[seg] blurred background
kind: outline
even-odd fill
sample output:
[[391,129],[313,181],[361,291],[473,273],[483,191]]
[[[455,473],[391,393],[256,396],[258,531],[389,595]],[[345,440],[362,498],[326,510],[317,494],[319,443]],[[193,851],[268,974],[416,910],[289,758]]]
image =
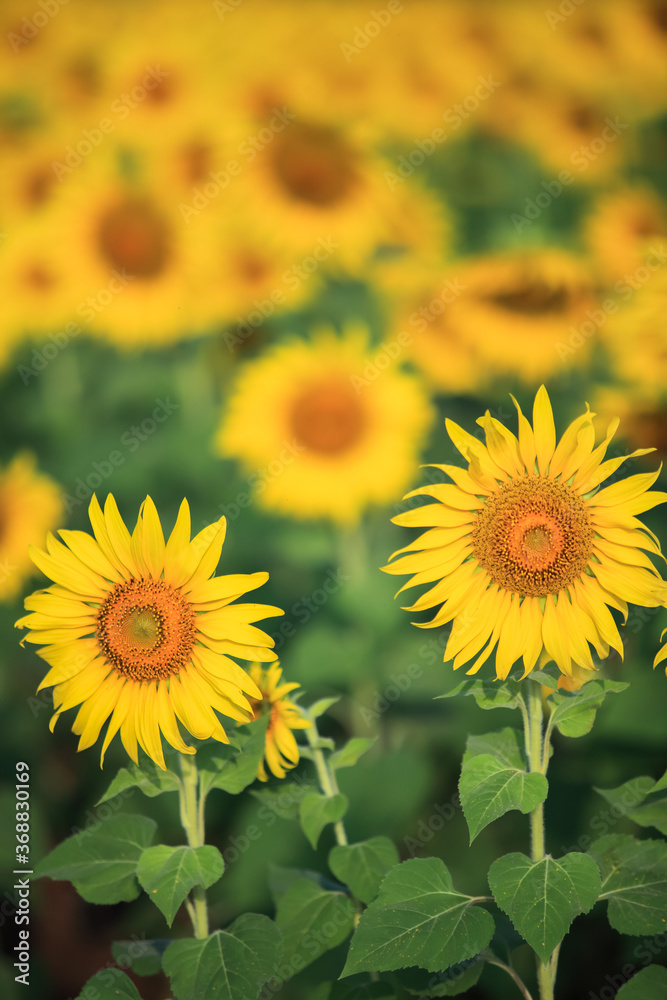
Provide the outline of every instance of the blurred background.
[[[44,668],[32,649],[21,650],[13,627],[26,593],[45,582],[32,571],[25,550],[57,527],[88,529],[88,498],[113,492],[129,526],[149,492],[168,531],[185,495],[197,530],[226,513],[229,527],[219,572],[270,571],[270,581],[254,599],[284,607],[286,617],[269,621],[286,679],[303,685],[305,699],[341,694],[321,728],[331,737],[378,736],[374,750],[339,779],[352,804],[346,823],[351,841],[383,833],[395,838],[402,857],[440,855],[461,891],[486,895],[485,873],[497,853],[527,848],[527,819],[513,812],[482,832],[470,853],[455,786],[467,734],[518,723],[508,711],[487,716],[468,699],[432,701],[460,680],[442,660],[447,633],[416,630],[379,567],[415,533],[391,524],[408,490],[444,475],[420,464],[461,462],[444,430],[447,416],[469,429],[486,409],[516,429],[512,392],[526,412],[540,383],[548,385],[560,431],[590,403],[602,438],[615,415],[622,419],[609,456],[653,445],[658,453],[629,462],[627,474],[654,469],[666,451],[667,3],[634,0],[526,2],[344,2],[6,0],[0,11],[0,316],[0,555],[2,846],[3,997],[20,995],[13,979],[13,773],[17,759],[31,765],[33,860],[85,823],[125,755],[116,746],[101,774],[96,752],[77,756],[67,717],[49,734],[50,692],[34,695]],[[624,663],[612,652],[604,672],[633,686],[604,705],[593,733],[579,741],[558,740],[546,817],[555,857],[576,847],[580,835],[639,831],[627,818],[616,819],[590,787],[611,788],[639,773],[658,777],[665,768],[665,677],[651,669],[665,615],[631,607]],[[67,884],[46,881],[32,887],[31,938],[35,946],[30,995],[51,1000],[76,997],[88,977],[111,960],[111,940],[165,935],[163,920],[147,899],[113,907],[90,907]],[[216,926],[247,910],[273,913],[268,876],[272,865],[326,870],[330,827],[315,854],[293,822],[261,823],[256,800],[215,792],[208,803],[209,840],[226,853],[227,875],[210,893]],[[643,948],[610,930],[599,905],[562,947],[561,996],[600,991],[623,965],[667,960],[665,940]],[[345,948],[330,951],[280,991],[286,1000],[329,996],[316,985],[339,974]],[[134,794],[121,808],[153,814],[174,844],[180,840],[173,801]],[[502,973],[489,967],[469,997],[479,1000],[506,995]],[[137,980],[144,1000],[164,1000],[169,986],[158,976]],[[644,519],[660,535],[660,510]],[[297,773],[312,782],[311,765],[303,761]],[[189,933],[182,913],[175,933]],[[531,965],[525,945],[517,965]]]

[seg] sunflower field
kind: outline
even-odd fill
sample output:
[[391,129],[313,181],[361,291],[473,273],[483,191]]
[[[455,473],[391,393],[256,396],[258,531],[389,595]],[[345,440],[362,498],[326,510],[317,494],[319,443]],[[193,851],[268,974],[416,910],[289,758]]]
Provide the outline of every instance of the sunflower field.
[[664,569],[667,424],[667,0],[136,0],[5,0],[0,9],[0,317],[0,625],[2,629],[0,835],[2,877],[0,987],[3,1000],[403,1000],[449,996],[493,1000],[667,1000],[667,582]]

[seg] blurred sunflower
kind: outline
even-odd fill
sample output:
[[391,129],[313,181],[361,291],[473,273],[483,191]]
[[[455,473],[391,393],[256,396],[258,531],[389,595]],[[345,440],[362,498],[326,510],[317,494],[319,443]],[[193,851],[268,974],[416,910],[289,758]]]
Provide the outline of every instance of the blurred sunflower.
[[640,189],[629,188],[600,197],[585,224],[585,236],[587,243],[605,278],[611,282],[629,275],[643,265],[652,248],[662,247],[667,234],[667,215],[664,204],[656,193],[646,188]]
[[659,0],[618,0],[618,2],[606,5],[608,23],[619,52],[622,87],[639,101],[644,114],[658,114],[666,108],[665,96],[667,84],[667,5]]
[[143,159],[128,165],[119,154],[120,150],[110,148],[79,167],[76,182],[66,186],[44,230],[44,238],[55,242],[72,277],[72,311],[89,329],[123,346],[169,343],[192,332],[192,307],[207,286],[207,244],[200,231],[184,219],[172,191],[163,185],[152,161]]
[[20,453],[0,472],[0,511],[2,527],[0,534],[0,600],[10,600],[18,594],[27,578],[34,572],[28,553],[28,546],[34,544],[56,525],[62,513],[63,505],[58,485],[48,476],[37,471],[34,457],[26,453]]
[[380,348],[373,356],[365,329],[349,329],[342,337],[328,331],[319,331],[307,342],[294,339],[276,347],[245,366],[232,393],[215,442],[221,455],[239,458],[250,473],[254,492],[262,505],[298,519],[324,517],[343,524],[356,523],[367,505],[389,503],[416,468],[419,448],[434,416],[427,397],[416,379],[389,366],[389,355]]
[[392,198],[383,173],[385,168],[362,130],[337,126],[314,119],[299,119],[293,110],[279,109],[256,127],[250,151],[250,126],[245,124],[240,149],[248,148],[242,170],[235,182],[240,208],[245,214],[245,226],[274,239],[276,233],[291,252],[311,255],[317,250],[318,259],[334,266],[358,267],[381,240],[386,207]]
[[661,557],[658,540],[635,516],[667,500],[667,493],[647,492],[660,473],[639,474],[598,489],[625,461],[652,449],[602,461],[619,421],[611,423],[605,440],[596,448],[590,410],[572,422],[557,445],[552,408],[544,385],[535,396],[532,427],[519,408],[518,438],[487,412],[478,422],[486,433],[486,446],[451,421],[446,422],[450,437],[468,463],[468,470],[448,465],[438,465],[454,482],[417,489],[407,496],[428,495],[437,501],[394,517],[396,524],[430,529],[393,556],[402,556],[384,569],[391,574],[415,574],[401,590],[424,583],[435,584],[407,610],[420,611],[442,605],[432,620],[419,627],[436,627],[453,622],[444,656],[456,669],[476,657],[467,673],[475,674],[495,649],[497,678],[506,678],[516,660],[523,657],[524,676],[533,669],[541,653],[557,664],[568,687],[578,687],[595,668],[589,643],[603,659],[612,647],[623,657],[623,646],[609,606],[627,616],[627,603],[658,607],[664,583],[644,550]]
[[[254,718],[258,718],[265,714],[270,714],[266,736],[265,759],[271,773],[278,778],[284,778],[287,771],[299,763],[299,750],[292,731],[307,728],[312,724],[303,717],[297,705],[290,701],[286,696],[293,690],[299,687],[299,683],[280,683],[282,671],[277,663],[272,663],[267,669],[258,664],[253,664],[249,670],[250,677],[261,692],[261,699],[249,698]],[[258,767],[258,778],[266,782],[269,778],[263,761]]]
[[652,254],[645,259],[651,266],[641,266],[626,280],[617,283],[619,291],[619,310],[610,315],[600,329],[600,338],[609,355],[614,375],[631,394],[642,398],[644,406],[663,398],[665,387],[665,366],[667,362],[667,333],[664,319],[667,306],[667,275],[662,262]]
[[[423,289],[397,317],[397,327],[405,326],[406,321],[413,334],[411,354],[432,384],[445,389],[471,389],[494,375],[516,375],[527,381],[534,381],[560,369],[562,362],[559,345],[569,342],[572,326],[577,327],[587,319],[587,310],[595,306],[592,279],[583,263],[561,250],[541,249],[532,252],[506,253],[463,261]],[[588,339],[584,348],[567,356],[578,364],[585,363],[590,343]]]
[[237,598],[267,581],[268,573],[214,577],[227,527],[224,516],[190,540],[190,511],[185,499],[173,530],[166,544],[157,511],[149,496],[142,505],[134,532],[130,536],[112,496],[108,496],[103,513],[94,496],[88,509],[95,537],[80,531],[59,531],[65,545],[49,534],[46,552],[30,547],[31,559],[55,584],[26,598],[25,606],[30,613],[16,623],[18,627],[32,629],[24,639],[45,646],[37,652],[51,667],[38,689],[54,686],[54,713],[51,730],[62,712],[80,705],[71,730],[79,737],[79,751],[94,745],[106,720],[110,719],[102,747],[101,764],[110,741],[118,732],[129,756],[138,763],[138,744],[159,767],[165,768],[161,735],[182,754],[196,751],[183,742],[177,719],[194,738],[229,742],[216,711],[239,722],[251,721],[253,710],[247,697],[262,698],[258,686],[230,657],[265,661],[275,659],[270,636],[249,623],[284,612],[263,604],[232,604]]

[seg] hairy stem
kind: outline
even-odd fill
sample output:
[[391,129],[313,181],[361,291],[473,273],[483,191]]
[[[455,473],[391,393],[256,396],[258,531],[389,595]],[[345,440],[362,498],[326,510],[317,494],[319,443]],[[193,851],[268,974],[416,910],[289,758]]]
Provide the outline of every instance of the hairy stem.
[[[322,792],[326,797],[331,798],[336,795],[339,791],[334,771],[329,768],[325,757],[319,744],[320,738],[314,718],[311,726],[304,730],[310,746],[319,782]],[[334,831],[336,839],[338,845],[345,846],[349,843],[342,820],[338,820],[334,825]]]
[[[543,711],[541,689],[537,683],[529,683],[527,746],[530,772],[545,773],[548,760],[548,750],[545,746],[543,738]],[[531,858],[533,862],[541,861],[545,855],[544,820],[543,802],[530,813],[531,845]],[[546,965],[536,956],[540,1000],[553,1000],[556,969],[555,963],[550,962]]]
[[[182,777],[179,790],[180,812],[181,822],[186,834],[189,847],[195,848],[204,845],[203,795],[200,795],[197,767],[192,757],[181,753],[180,764]],[[202,886],[194,886],[191,895],[191,901],[188,901],[187,908],[191,918],[195,938],[208,938],[208,915],[205,891]]]

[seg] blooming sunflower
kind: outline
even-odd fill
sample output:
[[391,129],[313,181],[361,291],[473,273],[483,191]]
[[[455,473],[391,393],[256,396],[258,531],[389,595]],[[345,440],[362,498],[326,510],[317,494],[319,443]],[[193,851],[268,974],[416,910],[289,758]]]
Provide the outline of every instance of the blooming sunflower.
[[[280,683],[282,671],[277,662],[264,669],[260,664],[253,664],[248,672],[261,693],[261,698],[249,698],[254,719],[270,713],[266,737],[265,760],[272,774],[279,778],[285,777],[286,771],[294,767],[299,761],[299,750],[292,730],[307,728],[312,724],[302,716],[298,707],[286,697],[289,692],[299,687],[299,683]],[[258,778],[263,781],[269,780],[263,760],[258,767]]]
[[58,485],[50,478],[36,470],[34,457],[26,453],[21,453],[14,458],[5,469],[0,472],[0,521],[2,528],[0,535],[0,599],[5,600],[16,596],[26,578],[31,575],[33,568],[27,553],[28,546],[42,538],[44,533],[55,526],[62,512],[62,502]]
[[648,256],[655,265],[660,266],[660,259],[651,254],[657,248],[661,249],[667,234],[667,212],[664,204],[656,193],[647,188],[628,188],[600,197],[585,225],[585,239],[605,278],[610,281],[624,278],[633,278],[633,272],[644,265]]
[[267,661],[274,659],[272,638],[249,623],[284,612],[263,604],[232,604],[239,596],[265,583],[268,573],[213,577],[225,536],[226,524],[224,516],[190,540],[190,511],[184,499],[172,532],[166,544],[157,512],[150,496],[143,502],[132,536],[122,521],[114,497],[108,495],[103,513],[95,496],[88,510],[95,537],[80,531],[59,531],[65,545],[49,534],[46,552],[31,547],[32,561],[56,583],[26,598],[25,605],[30,613],[17,622],[18,627],[32,629],[25,639],[44,646],[37,653],[52,666],[39,688],[54,686],[54,708],[51,729],[64,710],[80,705],[71,730],[80,737],[78,750],[88,748],[98,739],[103,724],[111,717],[103,742],[101,764],[110,741],[118,732],[129,756],[138,763],[138,744],[163,770],[165,766],[161,735],[182,754],[196,752],[181,737],[177,719],[194,738],[229,742],[215,711],[242,723],[251,720],[253,712],[249,699],[263,697],[253,679],[230,658]]
[[604,659],[612,646],[622,657],[623,648],[610,606],[627,616],[627,602],[650,607],[660,606],[664,583],[644,550],[660,557],[660,547],[654,536],[635,516],[667,500],[667,492],[647,492],[659,473],[639,474],[598,489],[627,459],[646,453],[647,449],[602,461],[619,421],[613,421],[603,442],[597,446],[589,408],[570,425],[557,445],[552,408],[544,385],[535,396],[532,427],[517,404],[519,427],[518,438],[487,412],[479,421],[486,434],[486,445],[449,420],[447,424],[450,438],[469,464],[467,470],[449,465],[438,465],[454,482],[417,489],[407,496],[426,494],[437,501],[394,518],[401,525],[426,527],[430,530],[394,555],[402,556],[384,569],[391,574],[415,574],[403,589],[424,583],[434,584],[409,610],[420,611],[441,605],[434,618],[420,627],[436,627],[453,622],[443,660],[453,660],[454,670],[474,659],[467,673],[475,674],[494,650],[498,679],[506,678],[515,662],[522,657],[526,676],[539,659],[555,661],[567,686],[579,686],[594,669],[590,646]]
[[307,342],[293,339],[266,352],[262,357],[247,363],[236,384],[215,441],[221,454],[240,458],[250,474],[249,480],[262,504],[296,518],[329,518],[341,524],[354,524],[368,505],[389,503],[416,470],[418,449],[432,420],[432,408],[418,380],[389,366],[390,356],[381,348],[371,352],[366,330],[350,328],[342,337],[322,330]]

